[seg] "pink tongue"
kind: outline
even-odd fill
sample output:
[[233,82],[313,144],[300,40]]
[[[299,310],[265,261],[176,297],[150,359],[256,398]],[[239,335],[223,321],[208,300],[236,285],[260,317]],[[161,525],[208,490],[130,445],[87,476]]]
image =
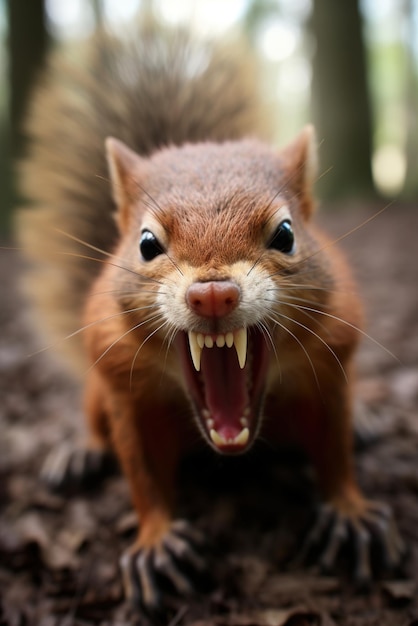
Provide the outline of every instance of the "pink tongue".
[[248,403],[248,397],[246,381],[246,372],[239,367],[238,359],[235,349],[226,347],[220,348],[214,347],[210,349],[204,348],[202,352],[201,367],[204,383],[205,402],[211,417],[214,421],[214,427],[217,432],[228,438],[236,436],[242,429],[240,420]]

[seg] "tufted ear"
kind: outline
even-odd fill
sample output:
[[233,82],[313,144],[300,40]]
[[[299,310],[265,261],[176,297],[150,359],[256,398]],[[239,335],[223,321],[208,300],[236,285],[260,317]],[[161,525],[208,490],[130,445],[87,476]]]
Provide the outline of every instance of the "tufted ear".
[[117,215],[118,224],[123,232],[128,226],[130,212],[130,208],[134,200],[139,197],[140,193],[139,179],[142,178],[142,173],[145,169],[145,159],[138,155],[122,142],[109,136],[105,141],[106,154],[111,182],[112,195],[118,210]]
[[282,149],[280,154],[286,175],[290,186],[299,199],[302,213],[307,219],[311,214],[314,208],[313,191],[313,184],[317,175],[318,163],[316,137],[315,131],[313,125],[306,125],[293,141]]

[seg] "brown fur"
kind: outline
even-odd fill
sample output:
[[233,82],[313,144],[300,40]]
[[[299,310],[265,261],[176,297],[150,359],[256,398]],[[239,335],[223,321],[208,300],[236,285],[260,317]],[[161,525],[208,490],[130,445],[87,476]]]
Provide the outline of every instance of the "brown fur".
[[[89,429],[89,449],[116,450],[142,524],[131,554],[150,548],[162,549],[174,515],[176,471],[180,457],[194,444],[200,433],[213,448],[209,427],[191,400],[186,368],[182,369],[176,343],[191,331],[208,335],[260,328],[270,349],[261,391],[246,382],[250,444],[260,435],[272,443],[293,440],[304,448],[315,466],[322,495],[341,515],[358,522],[370,509],[353,477],[351,412],[353,376],[352,361],[363,317],[348,267],[333,243],[311,223],[314,206],[311,186],[316,166],[312,128],[308,128],[291,144],[278,153],[257,140],[241,138],[259,132],[258,109],[243,66],[222,49],[210,47],[211,63],[199,78],[180,79],[198,52],[183,36],[163,35],[164,55],[147,32],[143,41],[132,47],[106,43],[91,78],[76,79],[82,92],[69,94],[70,110],[78,113],[67,126],[62,124],[66,90],[40,94],[31,124],[37,137],[28,163],[25,188],[39,206],[22,216],[22,239],[38,265],[32,282],[38,303],[52,315],[52,326],[68,333],[85,324],[84,337],[90,368],[85,386],[85,405]],[[240,301],[229,314],[212,318],[197,315],[187,301],[188,287],[214,281],[232,283]],[[297,247],[290,255],[269,246],[278,225],[291,219]],[[142,258],[138,246],[144,229],[154,233],[163,252],[151,260]],[[92,265],[77,254],[97,254],[76,241],[56,234],[55,227],[111,254]],[[105,135],[117,136],[106,143],[113,198],[117,206],[117,220],[113,222],[111,193],[104,181],[94,175],[106,176],[102,146]],[[123,59],[134,51],[135,88],[123,81]],[[52,106],[50,127],[40,120],[41,108]],[[127,575],[126,592],[133,594],[134,579]],[[57,300],[69,319],[55,312]],[[257,376],[249,364],[245,376]]]
[[[148,310],[103,321],[103,310],[107,315],[154,302],[160,279],[165,284],[175,281],[177,273],[192,267],[197,280],[222,279],[229,275],[231,266],[243,259],[262,266],[284,292],[294,283],[300,286],[297,296],[310,299],[310,306],[326,313],[310,315],[282,306],[290,320],[286,325],[299,341],[275,328],[271,331],[283,369],[279,388],[268,385],[262,434],[272,442],[292,440],[300,444],[309,454],[317,470],[321,489],[326,498],[337,503],[352,516],[364,513],[366,505],[354,482],[351,458],[351,435],[352,356],[358,341],[357,327],[361,324],[361,310],[347,266],[333,244],[310,223],[312,198],[309,186],[303,179],[308,144],[305,134],[305,151],[295,142],[293,158],[289,159],[289,149],[278,155],[257,142],[187,145],[179,150],[172,148],[162,151],[146,163],[140,160],[132,170],[130,181],[140,179],[142,184],[124,212],[130,214],[114,257],[139,273],[136,277],[118,267],[109,264],[97,281],[87,305],[85,322],[95,324],[86,331],[88,351],[103,382],[101,393],[96,396],[96,403],[106,404],[112,439],[130,483],[134,502],[141,520],[141,533],[134,548],[158,541],[168,527],[173,511],[174,476],[178,459],[193,441],[190,435],[190,405],[182,387],[174,382],[171,375],[178,367],[175,355],[164,342],[164,333],[151,334],[158,324],[147,324]],[[283,198],[289,202],[299,245],[297,259],[280,258],[280,262],[265,252],[266,226]],[[168,256],[162,255],[149,265],[138,262],[138,242],[141,226],[151,212],[169,235]],[[129,284],[133,296],[109,294],[116,285],[122,289]],[[187,329],[188,320],[179,320],[179,326]],[[137,324],[139,329],[128,332]]]

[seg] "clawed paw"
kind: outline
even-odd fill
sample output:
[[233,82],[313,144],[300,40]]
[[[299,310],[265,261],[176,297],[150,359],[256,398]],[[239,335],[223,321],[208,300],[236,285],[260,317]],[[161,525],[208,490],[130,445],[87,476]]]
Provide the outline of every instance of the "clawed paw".
[[396,527],[390,507],[378,502],[365,502],[364,510],[360,513],[355,515],[342,512],[330,504],[325,504],[321,507],[315,523],[306,538],[296,560],[299,564],[304,561],[312,561],[313,556],[323,573],[330,573],[335,571],[340,554],[346,549],[350,557],[350,566],[352,579],[358,585],[363,587],[369,585],[377,572],[394,572],[401,565],[405,555],[405,547]]
[[60,491],[94,486],[115,467],[115,462],[112,455],[105,450],[91,449],[84,447],[77,447],[73,444],[66,443],[51,451],[47,457],[41,471],[41,479],[51,490]]
[[124,554],[121,559],[121,566],[126,594],[138,608],[148,615],[154,616],[163,614],[165,609],[167,597],[173,593],[183,596],[188,596],[194,593],[207,575],[207,568],[206,561],[201,554],[205,542],[202,535],[185,520],[175,520],[158,545],[150,547],[133,547]]

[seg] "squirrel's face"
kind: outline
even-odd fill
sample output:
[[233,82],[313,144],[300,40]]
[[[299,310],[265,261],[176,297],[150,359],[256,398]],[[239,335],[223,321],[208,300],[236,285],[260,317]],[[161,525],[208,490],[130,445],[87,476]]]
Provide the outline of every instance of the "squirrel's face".
[[310,274],[320,266],[314,239],[308,233],[306,205],[311,201],[301,192],[295,193],[286,164],[266,148],[251,141],[236,144],[191,146],[168,150],[155,157],[148,167],[148,182],[126,221],[119,254],[134,264],[139,277],[137,293],[123,301],[123,308],[138,308],[137,323],[143,338],[159,336],[172,356],[167,360],[161,350],[162,368],[170,367],[189,397],[200,429],[211,446],[221,453],[239,453],[248,449],[257,436],[265,394],[277,368],[284,367],[277,358],[282,343],[295,336],[295,324],[307,325],[306,315],[299,303],[308,300],[317,306],[326,299],[326,289],[316,289],[327,281],[327,272],[322,268],[312,287]]

